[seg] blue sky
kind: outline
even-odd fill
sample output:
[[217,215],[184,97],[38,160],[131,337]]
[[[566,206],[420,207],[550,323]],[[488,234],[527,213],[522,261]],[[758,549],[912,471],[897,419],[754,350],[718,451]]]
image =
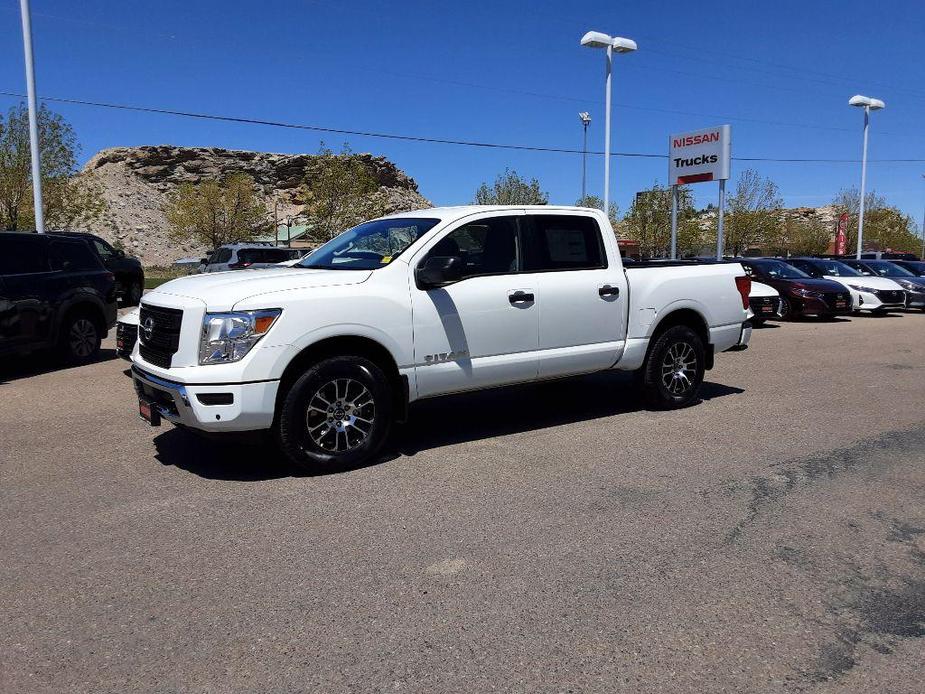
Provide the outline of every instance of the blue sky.
[[[579,110],[591,112],[590,149],[603,144],[603,52],[580,48],[578,39],[589,28],[636,39],[640,51],[615,58],[613,150],[665,154],[669,133],[727,123],[732,124],[734,157],[860,158],[862,115],[846,103],[855,92],[885,99],[888,108],[872,116],[870,159],[925,159],[925,67],[920,55],[925,28],[925,2],[908,0],[876,4],[854,0],[756,3],[623,2],[489,2],[301,0],[226,1],[32,0],[39,94],[409,135],[580,149]],[[75,126],[85,159],[103,147],[163,143],[289,152],[315,152],[321,138],[337,149],[346,138],[354,150],[386,155],[417,180],[423,193],[439,205],[471,202],[477,186],[508,167],[539,180],[553,203],[573,204],[580,192],[581,159],[579,155],[492,150],[343,136],[98,109],[86,106],[49,104]],[[747,165],[776,180],[788,206],[825,204],[839,188],[859,183],[859,164],[733,163],[733,177]],[[925,163],[871,163],[868,184],[920,222],[925,201]],[[0,91],[24,91],[19,9],[17,0],[0,0]],[[612,197],[625,212],[635,191],[667,178],[665,159],[615,158],[612,169]],[[589,157],[589,193],[601,193],[602,160]],[[694,186],[699,205],[715,200],[715,183]],[[4,110],[17,100],[0,96]]]

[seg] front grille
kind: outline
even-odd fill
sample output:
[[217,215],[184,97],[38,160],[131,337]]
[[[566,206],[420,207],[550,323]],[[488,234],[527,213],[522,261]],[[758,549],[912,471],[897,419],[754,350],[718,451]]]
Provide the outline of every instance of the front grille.
[[882,303],[891,303],[900,304],[905,302],[905,293],[901,290],[879,290],[875,294]]
[[823,295],[825,303],[833,310],[850,310],[852,306],[852,302],[848,293],[827,293]]
[[152,306],[143,304],[140,309],[138,335],[140,343],[139,352],[144,360],[159,367],[170,368],[172,356],[176,353],[179,346],[179,341],[183,310]]
[[780,299],[776,297],[754,297],[749,299],[752,310],[757,317],[779,315]]
[[137,339],[138,331],[137,326],[121,322],[117,322],[117,348],[120,353],[130,353],[134,348],[135,343]]

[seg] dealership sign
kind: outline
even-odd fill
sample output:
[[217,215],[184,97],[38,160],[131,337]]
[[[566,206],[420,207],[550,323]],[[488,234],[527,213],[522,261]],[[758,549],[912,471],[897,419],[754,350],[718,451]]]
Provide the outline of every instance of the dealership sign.
[[731,130],[728,124],[691,132],[671,135],[669,142],[669,182],[671,186],[690,183],[725,180],[730,177]]

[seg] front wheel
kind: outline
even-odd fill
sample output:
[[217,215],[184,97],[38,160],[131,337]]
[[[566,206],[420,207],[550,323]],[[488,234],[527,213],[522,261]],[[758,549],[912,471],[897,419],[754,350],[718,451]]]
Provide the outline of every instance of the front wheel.
[[280,447],[293,464],[305,472],[320,472],[357,466],[372,460],[385,443],[391,427],[392,411],[392,395],[388,379],[380,367],[368,359],[352,356],[327,358],[312,366],[294,382],[282,400],[276,432]]
[[705,367],[704,346],[699,336],[687,326],[679,325],[670,328],[658,337],[652,346],[643,369],[642,378],[643,395],[647,404],[656,409],[676,409],[689,405],[696,399],[703,381]]

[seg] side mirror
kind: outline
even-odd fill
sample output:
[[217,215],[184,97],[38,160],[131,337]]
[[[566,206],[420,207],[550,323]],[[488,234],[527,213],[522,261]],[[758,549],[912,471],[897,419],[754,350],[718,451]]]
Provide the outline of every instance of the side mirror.
[[435,256],[426,260],[424,264],[418,267],[416,271],[416,279],[420,289],[429,289],[444,286],[461,280],[463,276],[463,260],[458,256]]
[[124,250],[120,249],[115,249],[115,256],[119,259],[124,259],[126,256]]

